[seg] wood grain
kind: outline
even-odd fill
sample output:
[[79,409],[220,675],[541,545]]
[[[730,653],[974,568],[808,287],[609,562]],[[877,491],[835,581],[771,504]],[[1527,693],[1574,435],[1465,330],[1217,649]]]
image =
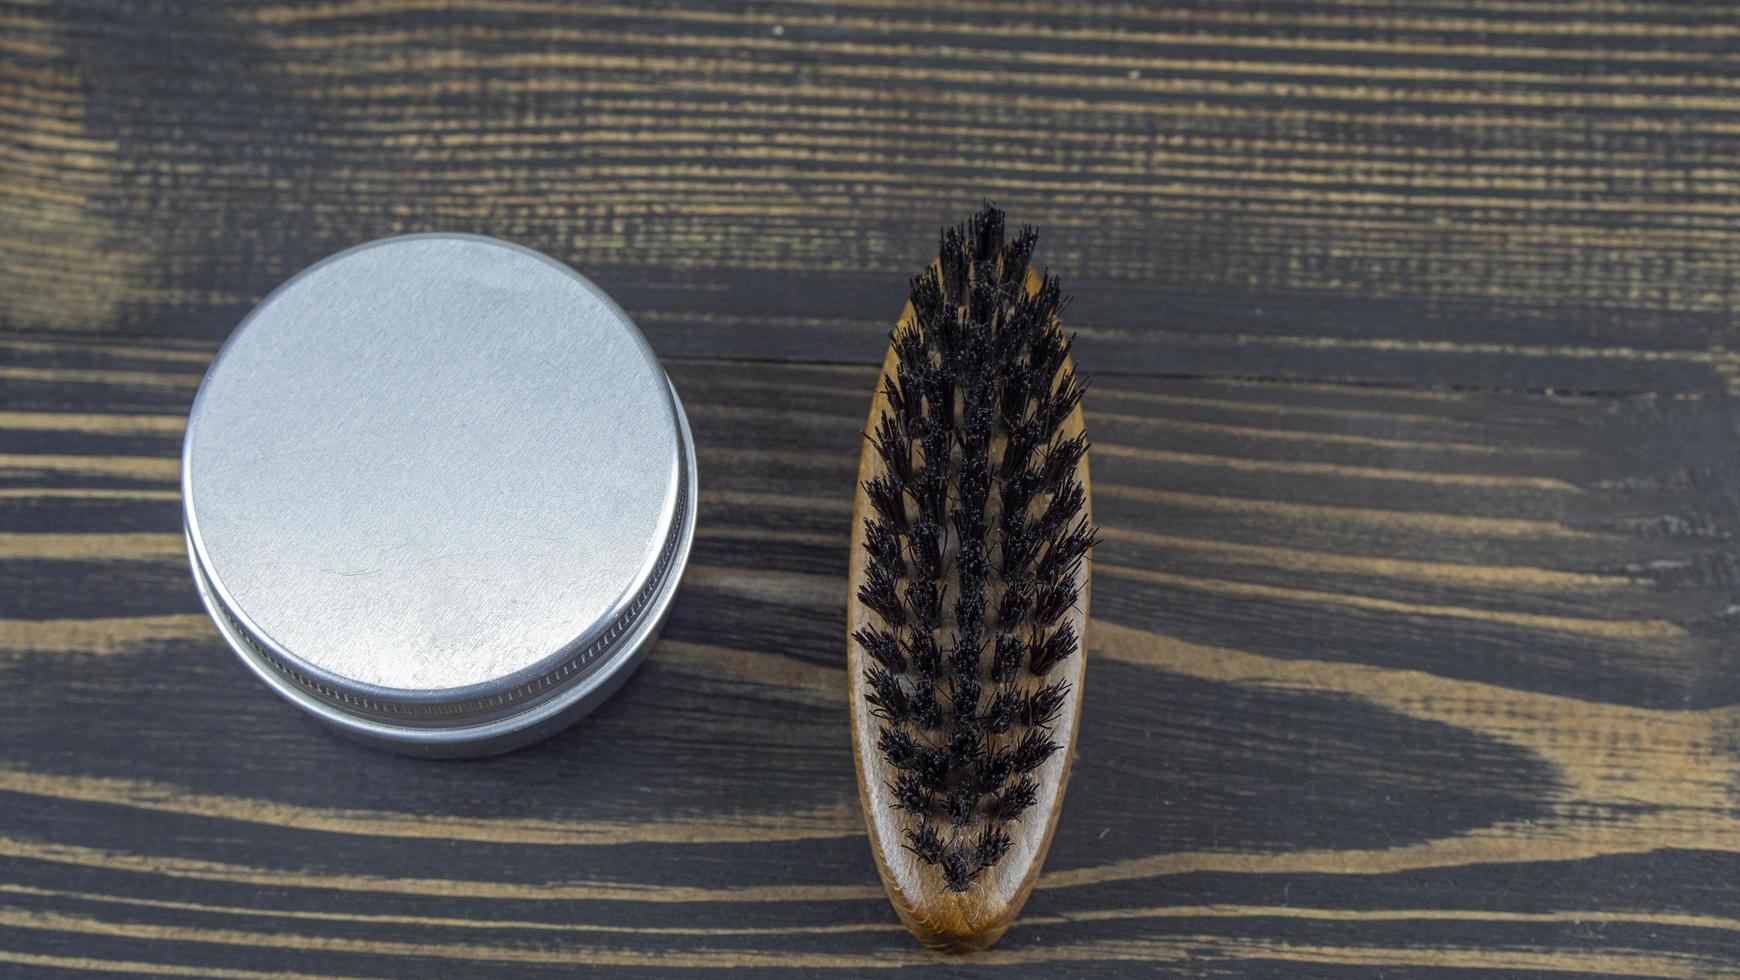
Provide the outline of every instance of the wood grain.
[[1083,360],[1147,372],[1609,391],[1728,391],[1737,365],[1727,334],[1740,305],[1731,201],[1740,185],[1740,78],[1734,71],[1735,22],[1723,4],[1248,2],[1176,5],[827,3],[572,5],[540,0],[391,0],[233,4],[6,1],[0,103],[0,263],[0,326],[29,331],[84,330],[218,340],[265,291],[320,256],[385,233],[438,229],[498,233],[571,260],[623,301],[666,355],[826,360],[878,346],[891,294],[930,251],[927,233],[989,197],[1050,230],[1045,253],[1072,277]]
[[[1740,309],[1740,85],[1730,7],[1618,0],[1266,0],[1157,6],[1027,2],[573,5],[537,0],[351,0],[233,4],[0,1],[0,975],[380,976],[813,976],[946,970],[950,976],[1740,976],[1740,583],[1735,318]],[[660,645],[621,695],[573,731],[517,754],[454,766],[364,752],[306,720],[251,681],[204,619],[180,554],[177,464],[182,419],[215,346],[258,297],[313,259],[377,235],[438,228],[505,236],[571,261],[621,299],[647,331],[688,405],[700,452],[701,510],[693,560]],[[908,273],[934,254],[932,231],[987,198],[1044,227],[1043,255],[1074,291],[1099,525],[1088,685],[1068,802],[1028,909],[993,951],[949,962],[912,946],[880,890],[856,801],[840,645],[862,415]]]
[[[951,968],[967,976],[1043,970],[1294,975],[1384,973],[1727,975],[1740,945],[1731,880],[1739,868],[1728,501],[1711,450],[1738,420],[1725,399],[1634,399],[1160,379],[1110,374],[1089,392],[1100,547],[1088,654],[1093,660],[1069,802],[1029,909],[996,949]],[[692,567],[662,642],[623,694],[575,730],[524,752],[456,767],[359,751],[282,705],[240,671],[200,613],[178,554],[173,475],[114,459],[174,461],[177,432],[137,420],[178,415],[200,366],[72,340],[4,341],[11,365],[0,453],[72,461],[6,471],[0,481],[0,649],[0,951],[21,974],[57,969],[262,971],[366,976],[506,972],[684,973],[726,965],[774,975],[879,970],[927,963],[890,914],[864,843],[843,711],[847,676],[840,659],[852,482],[874,367],[668,361],[702,447],[702,520]],[[1301,476],[1284,467],[1302,456],[1349,469]],[[1447,478],[1486,473],[1531,478],[1492,486]]]

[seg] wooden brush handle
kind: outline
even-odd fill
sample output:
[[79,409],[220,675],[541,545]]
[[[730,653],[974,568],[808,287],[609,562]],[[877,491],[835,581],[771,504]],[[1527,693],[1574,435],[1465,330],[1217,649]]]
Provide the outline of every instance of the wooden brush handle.
[[[1033,773],[1039,787],[1037,802],[1007,829],[1013,841],[1007,854],[962,893],[948,891],[935,867],[923,865],[903,845],[908,819],[896,808],[889,784],[896,774],[877,748],[878,722],[867,706],[865,672],[869,659],[850,636],[862,626],[880,626],[880,620],[857,599],[870,560],[863,543],[864,519],[873,513],[863,483],[886,470],[881,458],[868,438],[862,453],[852,515],[852,549],[849,562],[847,636],[850,705],[854,751],[860,798],[878,871],[890,899],[903,923],[924,946],[954,954],[983,949],[997,941],[1014,921],[1035,885],[1056,825],[1074,753],[1084,680],[1091,558],[1083,562],[1077,576],[1081,600],[1065,615],[1081,639],[1079,651],[1052,669],[1047,679],[1067,681],[1070,690],[1051,734],[1061,748]],[[869,409],[869,432],[890,404],[880,383]],[[1076,471],[1088,498],[1081,515],[1091,521],[1091,485],[1085,456]],[[1062,438],[1075,437],[1084,427],[1079,405],[1062,425]],[[891,346],[883,366],[884,375],[893,375],[897,358]],[[1030,293],[1039,290],[1040,278],[1029,270],[1027,284]],[[904,324],[914,316],[910,302],[901,316]]]

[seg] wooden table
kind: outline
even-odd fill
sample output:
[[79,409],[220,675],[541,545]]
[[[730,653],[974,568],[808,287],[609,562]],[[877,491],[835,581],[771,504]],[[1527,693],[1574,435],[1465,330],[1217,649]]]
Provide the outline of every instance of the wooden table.
[[[857,810],[843,696],[843,579],[859,433],[886,332],[941,226],[991,198],[1044,229],[1040,257],[1073,288],[1102,524],[1080,753],[1050,862],[1024,920],[989,954],[944,964],[954,976],[1735,975],[1740,965],[1740,651],[1734,316],[1740,308],[1740,28],[1724,4],[1259,2],[1132,9],[1089,3],[680,3],[645,12],[534,1],[371,0],[231,5],[0,1],[0,974],[112,971],[254,976],[857,974],[943,963],[907,940],[880,893]],[[617,296],[645,329],[688,403],[701,455],[700,537],[664,640],[619,697],[569,733],[508,757],[460,764],[403,760],[341,742],[248,678],[201,613],[181,552],[176,484],[182,417],[215,346],[263,293],[313,259],[375,236],[431,229],[489,232],[569,260]]]

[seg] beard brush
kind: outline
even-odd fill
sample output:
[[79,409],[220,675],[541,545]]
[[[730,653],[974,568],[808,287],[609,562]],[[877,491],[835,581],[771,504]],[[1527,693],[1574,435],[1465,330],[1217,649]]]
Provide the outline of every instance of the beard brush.
[[942,232],[939,260],[911,281],[910,299],[894,331],[870,412],[855,498],[847,623],[853,741],[860,796],[880,877],[902,922],[923,945],[952,953],[984,949],[1006,932],[1033,888],[1056,825],[1078,729],[1093,530],[1081,398],[1083,392],[1059,318],[1066,301],[1056,279],[1028,268],[1038,235],[1030,226],[1007,238],[1003,212],[988,204],[975,218]]

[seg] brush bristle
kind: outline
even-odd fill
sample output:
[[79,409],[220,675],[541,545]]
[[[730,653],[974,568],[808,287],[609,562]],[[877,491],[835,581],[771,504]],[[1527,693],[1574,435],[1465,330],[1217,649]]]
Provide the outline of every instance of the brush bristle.
[[1039,790],[1032,773],[1060,749],[1052,731],[1069,693],[1067,683],[1045,678],[1078,649],[1079,639],[1066,614],[1080,599],[1077,577],[1097,534],[1084,517],[1085,491],[1078,473],[1088,447],[1085,437],[1061,438],[1063,424],[1079,404],[1086,383],[1065,366],[1071,347],[1058,322],[1066,299],[1048,274],[1035,293],[1027,290],[1028,263],[1038,236],[1027,226],[1008,240],[1002,211],[988,204],[975,218],[943,231],[938,264],[911,280],[912,315],[891,334],[898,365],[882,382],[889,406],[868,435],[885,470],[863,485],[874,514],[863,522],[868,568],[858,598],[883,624],[853,634],[872,664],[866,671],[868,709],[882,722],[877,747],[896,774],[889,787],[906,820],[905,847],[952,891],[965,891],[1004,856],[1012,842],[1006,828],[1035,804]]

